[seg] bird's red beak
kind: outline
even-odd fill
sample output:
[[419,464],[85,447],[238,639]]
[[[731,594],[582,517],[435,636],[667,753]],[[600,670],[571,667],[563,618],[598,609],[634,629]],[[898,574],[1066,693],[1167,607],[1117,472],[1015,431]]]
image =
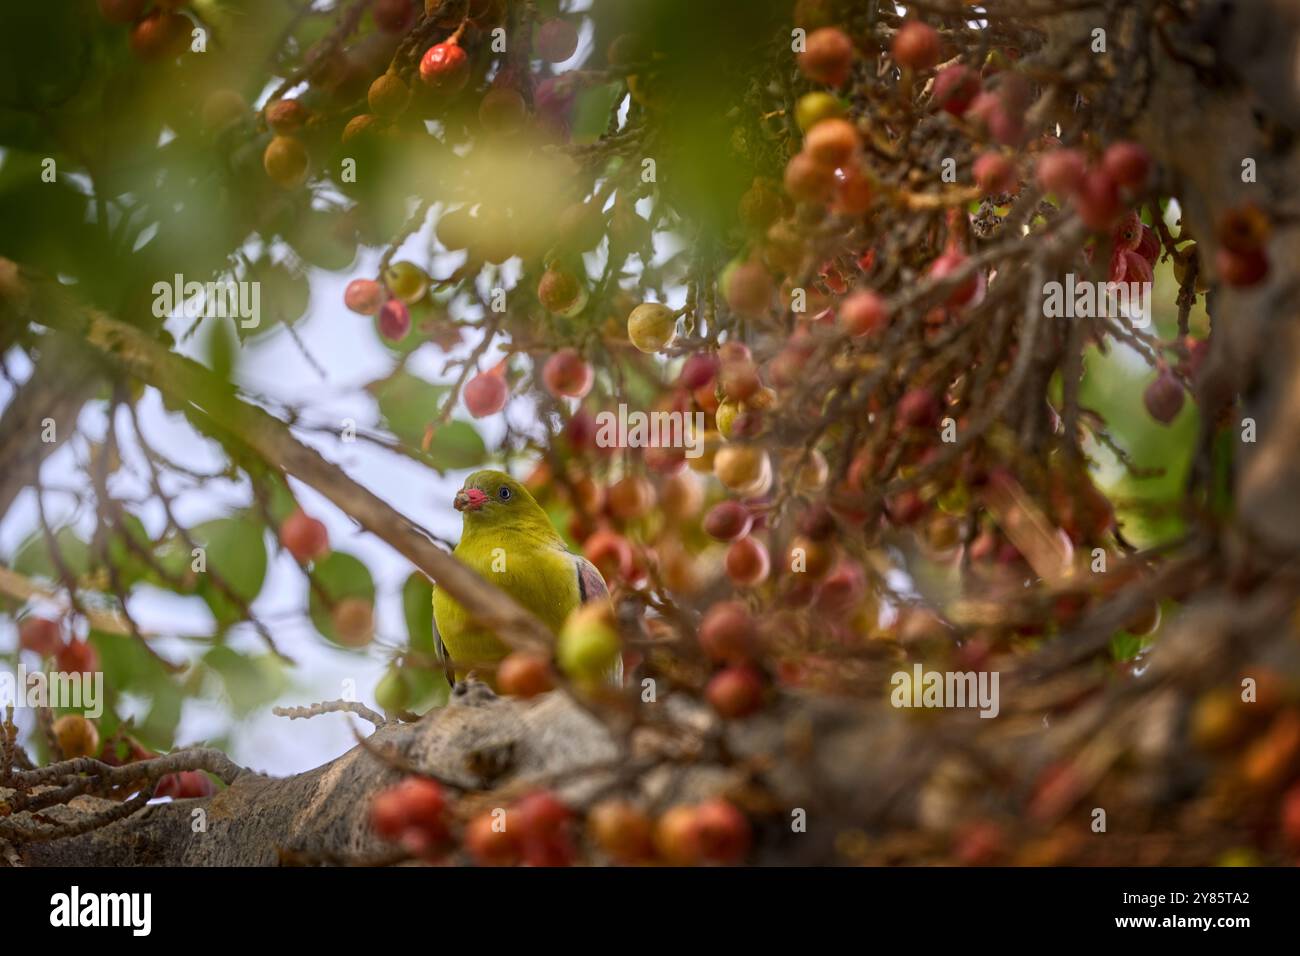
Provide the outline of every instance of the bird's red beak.
[[480,509],[488,496],[480,490],[475,488],[462,488],[456,494],[454,500],[454,507],[459,511],[476,511]]

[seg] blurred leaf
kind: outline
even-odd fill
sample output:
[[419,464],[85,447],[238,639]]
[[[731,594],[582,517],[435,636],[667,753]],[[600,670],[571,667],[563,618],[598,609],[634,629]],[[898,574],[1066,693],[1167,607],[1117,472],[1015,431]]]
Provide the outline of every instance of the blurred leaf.
[[[40,577],[56,582],[60,577],[43,531],[39,529],[25,540],[18,550],[13,561],[13,570],[30,577]],[[67,569],[75,578],[79,578],[88,572],[90,565],[90,552],[88,544],[70,527],[65,526],[54,531],[55,545]]]
[[202,659],[221,678],[235,714],[241,717],[265,706],[278,697],[289,684],[282,665],[274,655],[264,654],[245,656],[226,646],[218,646],[211,649]]
[[332,621],[331,606],[347,597],[361,597],[373,603],[375,596],[375,586],[369,570],[363,562],[354,556],[341,551],[334,551],[313,566],[314,583],[310,590],[309,613],[314,626],[326,638],[338,644],[337,634]]
[[464,421],[451,421],[435,430],[428,449],[428,456],[436,468],[447,470],[457,470],[474,467],[486,461],[488,454],[484,441],[473,426]]
[[213,582],[211,575],[214,570],[235,594],[246,603],[251,603],[261,590],[267,567],[267,555],[261,523],[247,516],[213,520],[199,525],[191,530],[192,538],[206,549],[207,573],[199,575],[199,592],[208,604],[221,627],[227,627],[241,620],[243,616],[237,605]]
[[[135,735],[148,745],[157,749],[168,749],[172,744],[181,713],[185,692],[181,685],[138,640],[127,636],[91,632],[89,640],[99,653],[108,703],[117,711],[120,695],[126,693],[149,702],[151,706],[143,720],[137,720]],[[102,725],[102,729],[111,733],[112,727]]]
[[606,131],[612,111],[623,91],[623,83],[620,81],[584,88],[577,96],[575,104],[572,125],[572,141],[576,144],[590,143],[599,139]]
[[427,424],[435,418],[449,390],[447,386],[432,384],[403,371],[389,377],[372,383],[367,388],[376,398],[386,428],[405,443],[419,449]]
[[422,573],[417,571],[408,576],[402,587],[402,601],[405,621],[407,628],[409,645],[412,649],[430,654],[434,652],[432,634],[433,626],[432,603],[432,585]]
[[[109,559],[118,570],[123,586],[128,588],[135,583],[150,576],[150,569],[137,552],[142,551],[147,554],[152,551],[154,546],[141,520],[133,514],[127,513],[122,516],[120,533],[114,536],[108,543],[107,550]],[[129,546],[124,538],[134,543],[138,549]]]

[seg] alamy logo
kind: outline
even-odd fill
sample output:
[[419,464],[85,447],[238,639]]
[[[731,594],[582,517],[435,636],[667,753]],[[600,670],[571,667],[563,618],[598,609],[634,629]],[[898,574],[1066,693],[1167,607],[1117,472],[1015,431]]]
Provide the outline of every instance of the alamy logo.
[[151,931],[151,893],[81,893],[78,886],[73,885],[69,893],[59,893],[51,896],[50,926],[64,928],[87,927],[130,927],[136,937],[148,936]]
[[1135,328],[1146,328],[1152,323],[1152,282],[1104,282],[1078,281],[1073,273],[1065,275],[1065,283],[1054,280],[1043,285],[1043,313],[1046,318],[1105,318],[1126,317]]
[[685,448],[685,458],[696,459],[704,453],[705,416],[703,412],[687,413],[678,411],[628,412],[627,404],[619,404],[617,414],[608,410],[599,412],[596,417],[597,430],[596,443],[601,448]]
[[154,317],[163,318],[179,311],[186,318],[239,318],[241,328],[256,328],[260,323],[260,281],[185,282],[182,274],[176,274],[172,283],[156,282],[152,288],[155,297],[152,310]]
[[949,672],[925,671],[918,661],[911,672],[899,671],[890,678],[894,689],[891,694],[891,704],[897,708],[980,708],[980,718],[995,718],[999,712],[999,672]]
[[96,719],[103,714],[103,672],[80,673],[35,671],[30,673],[20,663],[17,674],[0,670],[0,709],[10,705],[19,708],[54,708],[81,711],[87,718]]

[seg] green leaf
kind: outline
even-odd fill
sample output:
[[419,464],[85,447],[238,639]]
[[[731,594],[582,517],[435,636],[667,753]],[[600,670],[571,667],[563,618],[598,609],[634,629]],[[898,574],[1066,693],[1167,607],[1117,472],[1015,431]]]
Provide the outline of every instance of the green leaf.
[[[59,580],[60,576],[43,530],[38,529],[23,542],[13,560],[13,570],[30,577],[38,577],[53,581]],[[65,566],[74,577],[79,578],[88,572],[90,565],[90,552],[88,544],[70,527],[65,526],[54,531],[55,546]]]
[[[108,704],[116,711],[121,692],[128,692],[134,697],[149,701],[150,707],[143,720],[137,720],[134,734],[146,744],[157,749],[168,749],[172,744],[181,713],[185,692],[180,684],[152,654],[133,637],[92,631],[88,639],[99,654]],[[112,732],[112,727],[101,725],[105,732]]]
[[267,705],[278,697],[289,684],[281,662],[272,654],[243,655],[226,646],[213,647],[202,659],[221,679],[236,716],[244,716]]
[[[153,544],[143,524],[137,516],[128,513],[123,516],[120,531],[109,540],[107,548],[108,558],[118,570],[123,587],[128,588],[135,583],[148,577],[151,570],[139,555],[140,550],[147,554],[153,549]],[[128,545],[128,540],[136,545],[134,548]]]
[[313,585],[310,590],[309,605],[310,617],[318,632],[335,643],[339,643],[331,614],[332,606],[345,598],[360,597],[374,603],[375,591],[373,579],[366,565],[353,555],[337,550],[313,565]]
[[434,385],[405,372],[399,372],[389,377],[372,383],[367,388],[375,396],[386,428],[400,440],[416,449],[420,447],[426,426],[436,417],[449,390],[446,386]]
[[431,654],[434,652],[433,642],[432,585],[422,573],[417,571],[408,576],[402,587],[402,600],[404,615],[408,633],[408,642],[411,649]]
[[486,446],[476,429],[465,421],[451,421],[435,430],[428,449],[428,456],[435,467],[444,470],[456,470],[474,467],[486,461],[488,454]]
[[250,604],[260,592],[267,570],[267,553],[261,523],[245,515],[205,522],[193,528],[190,535],[206,550],[207,572],[199,575],[199,592],[208,604],[221,627],[227,627],[244,619],[237,603],[215,584],[212,577],[214,571],[238,598]]
[[603,135],[608,127],[611,114],[623,90],[622,81],[584,88],[578,95],[575,101],[572,128],[572,140],[575,144],[590,143],[595,141]]

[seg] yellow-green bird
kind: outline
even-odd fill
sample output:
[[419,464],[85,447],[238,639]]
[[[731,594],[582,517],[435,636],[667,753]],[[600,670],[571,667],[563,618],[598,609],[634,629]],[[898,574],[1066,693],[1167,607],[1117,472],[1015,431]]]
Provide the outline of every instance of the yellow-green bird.
[[[484,470],[471,474],[454,498],[454,507],[463,514],[463,533],[453,555],[487,580],[499,586],[544,623],[554,633],[558,634],[569,613],[584,602],[605,598],[609,592],[602,575],[590,561],[569,551],[543,509],[520,483],[501,471]],[[462,673],[475,664],[493,663],[507,654],[509,648],[490,632],[473,625],[463,607],[441,589],[433,588],[434,637],[439,653],[453,662],[455,671]]]

